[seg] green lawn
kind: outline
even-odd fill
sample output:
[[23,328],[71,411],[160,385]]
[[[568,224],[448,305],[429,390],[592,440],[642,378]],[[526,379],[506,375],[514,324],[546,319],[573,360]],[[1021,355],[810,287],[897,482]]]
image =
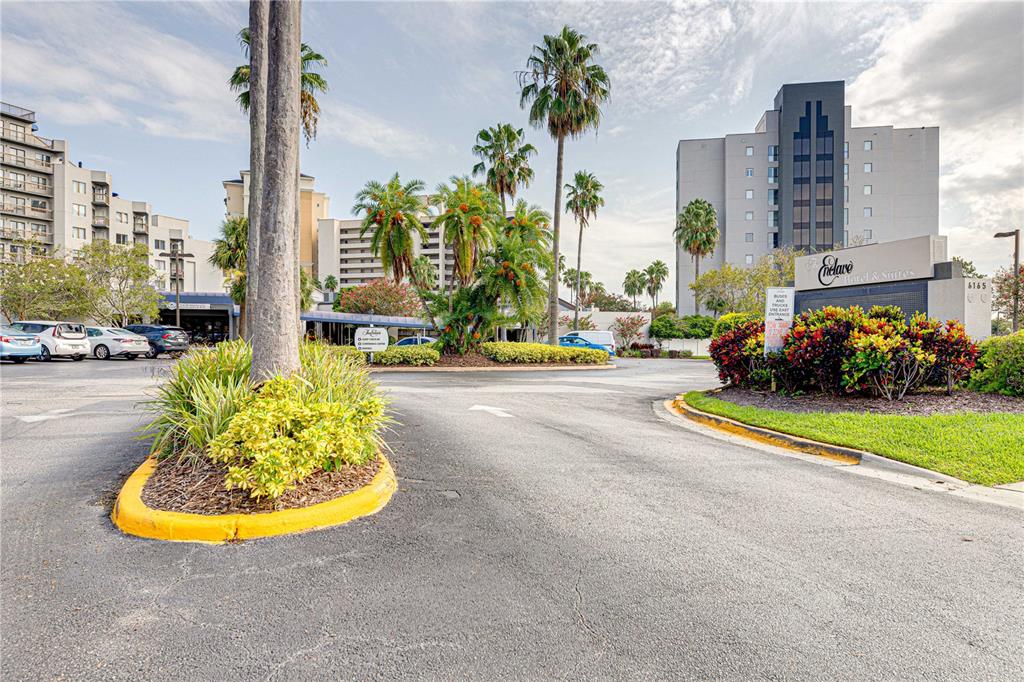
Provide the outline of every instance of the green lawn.
[[865,413],[814,413],[798,414],[737,405],[697,392],[688,392],[683,399],[694,408],[749,424],[819,441],[863,450],[956,477],[974,483],[991,486],[1024,480],[1024,415],[997,413],[919,416],[877,415]]

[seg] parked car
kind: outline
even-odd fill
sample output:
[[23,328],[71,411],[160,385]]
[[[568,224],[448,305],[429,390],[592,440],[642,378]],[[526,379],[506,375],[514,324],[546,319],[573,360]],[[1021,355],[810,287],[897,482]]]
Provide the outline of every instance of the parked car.
[[414,346],[434,343],[438,339],[426,336],[414,336],[404,338],[398,341],[394,346]]
[[48,361],[54,357],[69,357],[75,361],[82,361],[90,351],[84,324],[55,321],[17,321],[9,326],[20,332],[38,336],[41,343],[40,360]]
[[87,327],[86,331],[92,354],[98,359],[104,360],[119,356],[134,360],[138,355],[145,355],[149,350],[149,341],[144,337],[126,329],[111,327]]
[[149,349],[144,355],[148,358],[152,359],[163,353],[178,355],[188,350],[189,346],[188,336],[182,328],[175,326],[152,324],[139,324],[135,325],[127,325],[124,329],[147,338]]
[[22,332],[14,328],[6,326],[0,326],[0,359],[7,359],[20,364],[31,358],[39,359],[41,353],[42,345],[39,337],[35,334]]
[[603,330],[581,330],[568,332],[565,336],[574,337],[579,337],[598,345],[609,351],[611,355],[615,355],[616,345],[614,335],[611,331]]
[[559,337],[559,345],[564,347],[581,348],[586,348],[607,351],[611,357],[615,357],[615,351],[601,344],[592,342],[582,337],[578,336],[567,335]]

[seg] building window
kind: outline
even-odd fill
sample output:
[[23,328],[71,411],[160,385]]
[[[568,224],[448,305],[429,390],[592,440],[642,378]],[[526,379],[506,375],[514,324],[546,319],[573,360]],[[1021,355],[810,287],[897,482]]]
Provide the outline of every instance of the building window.
[[79,204],[72,204],[72,211],[73,215],[81,217],[87,217],[87,210],[85,205]]
[[752,211],[746,211],[745,214],[745,220],[750,221],[754,220],[754,212]]
[[872,193],[872,185],[864,185],[863,190],[863,194],[866,195],[871,195]]
[[746,254],[745,257],[745,264],[748,265],[753,265],[754,261],[754,258],[752,254]]
[[746,233],[745,234],[745,242],[752,243],[754,240],[754,233],[750,232]]
[[753,177],[754,175],[754,169],[752,168],[746,168],[745,171],[745,176],[748,177]]
[[849,142],[844,142],[844,150],[843,155],[844,159],[848,159],[849,157]]
[[166,262],[161,260],[156,260],[155,262],[155,266],[157,270],[162,271],[166,271]]
[[115,235],[116,243],[120,245],[127,245],[129,240],[128,239],[128,235],[119,233]]
[[745,192],[745,198],[748,199],[753,199],[754,197],[754,190],[752,189],[747,189]]
[[848,186],[844,186],[844,202],[849,202],[849,188]]
[[844,225],[848,225],[849,223],[849,209],[844,207],[843,212],[844,210],[843,217]]
[[747,146],[745,152],[746,156],[751,157],[754,155],[754,147],[752,146]]
[[863,168],[863,172],[866,173],[871,173],[873,168],[872,163],[864,163]]
[[849,176],[849,167],[848,163],[843,165],[843,170],[844,180],[848,180]]
[[159,239],[154,239],[154,248],[157,250],[162,250],[166,249],[166,244],[165,240]]
[[873,142],[870,140],[865,140],[863,143],[863,150],[866,151],[871,151],[873,147]]
[[778,189],[768,189],[768,205],[778,205]]
[[768,170],[768,184],[777,184],[778,180],[778,167],[769,167]]
[[87,236],[85,228],[77,227],[72,227],[73,238],[85,240]]
[[85,182],[77,181],[73,181],[73,189],[75,193],[82,194],[87,194],[87,186]]
[[864,207],[863,210],[863,216],[866,218],[871,218],[872,216],[872,207]]
[[843,233],[843,243],[844,245],[848,245],[849,241],[848,235],[848,231],[844,230]]
[[777,145],[769,145],[768,150],[768,162],[777,162],[779,154]]
[[772,232],[768,234],[767,245],[769,249],[774,249],[778,248],[778,232]]
[[768,218],[768,223],[769,227],[778,227],[778,211],[769,211]]
[[871,240],[873,237],[873,233],[871,229],[865,229],[863,232],[863,236],[865,240]]
[[116,216],[117,218],[117,222],[123,224],[128,224],[128,214],[125,212],[117,212]]

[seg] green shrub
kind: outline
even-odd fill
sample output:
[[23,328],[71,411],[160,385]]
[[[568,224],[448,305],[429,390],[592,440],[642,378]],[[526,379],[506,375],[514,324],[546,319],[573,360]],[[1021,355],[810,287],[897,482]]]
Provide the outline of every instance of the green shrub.
[[504,342],[485,342],[480,345],[480,352],[486,357],[502,363],[520,363],[527,364],[550,363],[573,364],[603,364],[608,361],[609,355],[606,351],[595,349],[562,347],[536,343]]
[[885,319],[894,322],[902,322],[906,324],[907,320],[902,308],[896,305],[874,305],[868,310],[867,317],[874,318]]
[[714,324],[711,338],[717,338],[729,331],[733,330],[747,322],[759,320],[760,316],[751,313],[741,312],[733,312],[721,316]]
[[678,319],[674,314],[665,314],[656,318],[651,322],[649,335],[653,338],[660,339],[682,338],[683,332]]
[[416,346],[393,346],[383,351],[374,354],[374,361],[382,365],[432,366],[440,359],[440,353],[430,345],[420,345]]
[[678,321],[681,331],[682,338],[693,339],[707,339],[712,337],[716,321],[713,317],[701,315],[689,315],[682,318]]
[[981,342],[976,371],[971,375],[970,385],[974,390],[1020,397],[1024,397],[1024,330],[1010,335],[993,337]]

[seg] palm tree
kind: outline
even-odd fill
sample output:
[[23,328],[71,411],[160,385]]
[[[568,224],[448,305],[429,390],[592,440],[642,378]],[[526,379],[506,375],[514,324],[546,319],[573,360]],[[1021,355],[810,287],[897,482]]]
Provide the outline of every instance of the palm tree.
[[221,236],[213,240],[213,250],[207,261],[219,269],[225,274],[225,282],[230,285],[230,294],[233,301],[239,305],[240,312],[239,321],[239,335],[243,338],[247,337],[247,320],[246,299],[249,222],[246,217],[232,217],[223,221],[220,228]]
[[356,195],[356,203],[351,210],[353,214],[365,213],[361,227],[360,236],[372,231],[371,248],[373,255],[379,258],[385,271],[390,270],[395,282],[402,282],[411,268],[414,251],[414,236],[418,235],[421,241],[427,240],[427,233],[419,217],[424,209],[424,203],[418,195],[424,191],[426,185],[420,180],[412,180],[402,185],[397,172],[386,184],[370,180]]
[[409,277],[419,298],[425,314],[435,329],[439,329],[429,304],[428,293],[434,291],[438,285],[438,270],[427,255],[419,255],[413,261],[409,273]]
[[[513,209],[513,215],[504,229],[505,236],[517,235],[532,246],[540,246],[545,252],[550,250],[550,217],[548,213],[536,205],[530,205],[524,199],[519,199]],[[545,270],[550,262],[550,253],[545,253],[544,257],[541,259]]]
[[[580,277],[581,269],[582,240],[584,228],[588,226],[591,217],[596,217],[598,208],[603,207],[605,203],[604,198],[599,195],[603,189],[603,185],[592,173],[584,171],[576,171],[573,184],[566,184],[565,189],[567,193],[566,210],[574,215],[579,226],[577,262],[577,279]],[[574,310],[574,327],[578,327],[579,311],[579,296],[577,295],[576,304]],[[575,289],[580,292],[580,285],[578,280]]]
[[332,274],[326,276],[323,281],[322,285],[324,290],[330,293],[336,292],[338,287],[338,281],[336,277]]
[[472,168],[473,175],[485,175],[487,186],[499,196],[503,215],[507,214],[506,195],[514,200],[519,186],[528,187],[534,176],[534,172],[529,165],[529,157],[537,152],[532,144],[524,143],[524,133],[522,128],[517,129],[507,122],[479,131],[472,152],[482,160]]
[[[559,34],[543,36],[542,45],[534,45],[525,71],[519,73],[519,83],[522,88],[520,104],[524,109],[529,102],[529,119],[532,126],[539,128],[546,127],[551,137],[557,140],[557,152],[552,242],[553,262],[558,263],[565,138],[582,136],[589,129],[597,129],[601,116],[601,106],[609,97],[610,81],[604,69],[593,61],[599,52],[596,43],[588,43],[585,36],[565,25]],[[548,343],[557,346],[558,294],[558,278],[556,273],[550,273],[548,304]]]
[[657,303],[658,295],[663,287],[663,283],[668,276],[669,272],[667,265],[662,260],[656,260],[644,270],[647,282],[647,293],[652,297],[652,310],[657,307]]
[[259,250],[256,265],[260,285],[275,296],[258,296],[253,326],[251,375],[254,382],[260,383],[277,374],[288,376],[299,368],[299,306],[298,241],[296,231],[296,217],[298,209],[298,185],[300,113],[300,42],[301,24],[300,3],[274,2],[270,5],[267,34],[275,39],[267,42],[267,120],[274,123],[267,126],[263,191],[265,197],[259,219]]
[[[699,266],[700,258],[712,254],[717,245],[719,236],[716,212],[713,206],[706,200],[698,198],[690,201],[684,209],[678,216],[674,233],[676,244],[692,255],[695,264],[694,283],[699,277]],[[695,313],[700,314],[697,292],[694,292]]]
[[481,265],[479,283],[487,295],[503,307],[511,310],[511,319],[524,326],[539,319],[544,307],[545,289],[538,264],[548,257],[543,245],[514,234],[497,238],[494,249],[485,256]]
[[581,299],[590,289],[593,282],[593,277],[591,273],[586,271],[579,272],[573,268],[569,268],[563,272],[561,280],[564,285],[568,287],[573,296],[573,300],[574,306],[578,306]]
[[442,211],[435,221],[442,231],[445,243],[453,246],[454,272],[461,286],[466,286],[472,281],[479,255],[491,247],[505,222],[504,216],[499,214],[500,206],[496,195],[485,186],[476,183],[468,176],[452,176],[447,184],[439,184],[432,200]]
[[647,276],[643,271],[632,269],[626,275],[623,284],[624,293],[628,296],[632,298],[634,308],[637,307],[636,297],[644,293],[647,286]]

